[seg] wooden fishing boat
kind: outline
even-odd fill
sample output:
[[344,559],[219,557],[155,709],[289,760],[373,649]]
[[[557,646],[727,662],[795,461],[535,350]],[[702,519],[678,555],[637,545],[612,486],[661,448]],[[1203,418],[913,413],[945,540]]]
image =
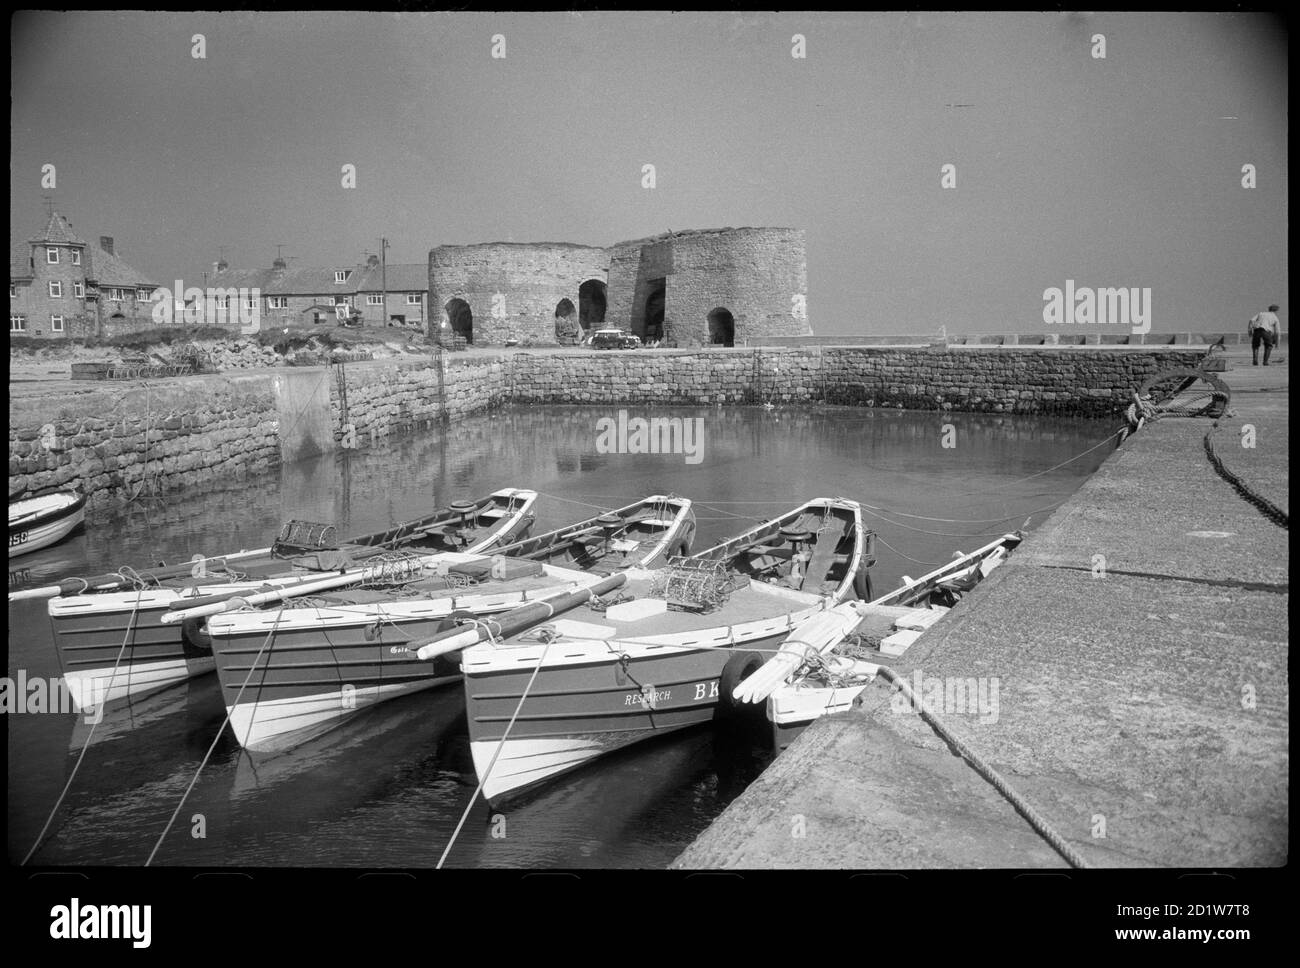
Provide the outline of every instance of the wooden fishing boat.
[[673,495],[653,495],[622,508],[535,536],[500,549],[501,554],[605,575],[631,567],[652,568],[661,565],[671,557],[689,555],[697,524],[689,500]]
[[63,489],[9,501],[9,559],[50,546],[63,540],[84,524],[86,497],[75,489]]
[[455,681],[460,671],[450,654],[434,662],[413,661],[407,650],[409,643],[455,627],[458,618],[493,615],[545,598],[590,587],[615,567],[650,566],[688,545],[695,523],[690,500],[657,494],[613,512],[494,550],[492,556],[447,554],[432,566],[394,575],[378,574],[360,586],[300,600],[279,614],[274,608],[212,615],[207,626],[234,735],[243,746],[257,750],[282,749],[313,737],[380,701]]
[[817,499],[714,547],[655,571],[631,570],[613,577],[627,579],[616,596],[592,603],[538,627],[488,637],[483,629],[452,631],[416,649],[416,657],[427,661],[444,648],[463,648],[466,635],[484,639],[461,652],[471,749],[485,798],[494,803],[640,740],[710,721],[728,712],[721,700],[798,626],[819,612],[853,596],[872,560],[872,533],[863,528],[860,505],[847,499]]
[[[506,487],[473,502],[456,502],[434,513],[386,530],[338,541],[331,526],[298,521],[287,522],[271,548],[205,559],[182,565],[75,580],[86,592],[52,597],[47,608],[63,673],[77,709],[151,691],[214,669],[214,661],[204,623],[205,614],[257,597],[290,596],[372,580],[376,572],[390,569],[393,554],[429,560],[445,553],[481,553],[521,537],[532,524],[536,491]],[[54,589],[70,587],[67,581]]]
[[865,687],[875,678],[880,667],[896,661],[929,628],[942,620],[952,605],[1003,562],[1024,536],[1019,532],[1007,534],[969,554],[957,554],[955,560],[917,579],[906,578],[899,588],[870,602],[845,602],[809,620],[790,635],[777,655],[733,689],[732,700],[738,703],[764,703],[776,750],[783,750],[816,718],[850,709]]

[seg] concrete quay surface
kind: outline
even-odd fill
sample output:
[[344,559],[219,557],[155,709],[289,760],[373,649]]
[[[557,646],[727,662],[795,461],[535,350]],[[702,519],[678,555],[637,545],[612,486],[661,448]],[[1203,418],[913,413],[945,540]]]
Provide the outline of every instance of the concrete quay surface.
[[[894,667],[913,684],[982,679],[989,700],[984,712],[938,707],[939,718],[994,769],[1093,867],[1212,868],[1282,866],[1289,856],[1288,542],[1286,530],[1268,520],[1215,472],[1203,447],[1210,420],[1167,417],[1135,434],[982,585],[913,645]],[[1061,868],[1068,864],[998,792],[880,679],[864,692],[861,708],[815,722],[671,866],[678,868]],[[1288,514],[1289,367],[1251,367],[1248,351],[1230,352],[1231,409],[1212,439],[1226,467]]]

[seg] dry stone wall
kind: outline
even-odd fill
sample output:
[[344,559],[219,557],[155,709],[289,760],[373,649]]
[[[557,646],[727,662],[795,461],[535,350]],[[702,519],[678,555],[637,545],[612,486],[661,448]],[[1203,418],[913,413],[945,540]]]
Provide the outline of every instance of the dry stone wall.
[[[939,348],[811,348],[784,350],[734,349],[604,352],[582,350],[353,363],[344,367],[347,400],[332,367],[313,369],[329,392],[305,395],[323,407],[337,448],[368,447],[388,436],[511,403],[639,404],[828,404],[932,410],[1094,416],[1120,413],[1128,404],[1132,389],[1159,372],[1198,364],[1204,348],[1031,348],[973,347]],[[10,397],[9,482],[11,492],[80,486],[96,505],[203,484],[214,479],[269,469],[281,461],[282,421],[273,372],[172,379],[150,386],[97,388],[62,397]]]

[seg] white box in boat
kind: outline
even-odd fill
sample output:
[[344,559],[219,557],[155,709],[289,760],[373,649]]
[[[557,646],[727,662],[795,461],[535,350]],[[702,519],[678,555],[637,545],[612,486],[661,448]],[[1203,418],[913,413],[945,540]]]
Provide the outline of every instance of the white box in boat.
[[667,612],[667,603],[664,599],[644,598],[611,606],[607,609],[605,614],[611,621],[622,622],[637,622],[648,618],[662,615]]
[[947,612],[948,608],[927,608],[914,610],[907,615],[897,619],[894,624],[897,630],[924,630],[929,628],[941,619]]
[[565,639],[608,640],[616,634],[616,629],[610,626],[588,623],[567,619],[558,619],[551,624],[555,631],[560,637]]
[[923,630],[909,630],[897,631],[881,641],[880,650],[884,654],[896,657],[901,655],[923,634]]

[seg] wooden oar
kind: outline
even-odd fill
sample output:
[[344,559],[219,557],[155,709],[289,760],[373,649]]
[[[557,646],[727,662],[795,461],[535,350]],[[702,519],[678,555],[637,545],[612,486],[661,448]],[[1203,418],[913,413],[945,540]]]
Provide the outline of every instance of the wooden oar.
[[[1000,552],[1005,555],[1005,544],[1021,540],[1018,534],[1008,533],[970,554],[959,555],[954,560],[917,579],[904,578],[903,586],[866,603],[848,602],[814,616],[791,634],[776,655],[738,685],[733,692],[733,698],[741,701],[760,702],[785,683],[802,664],[808,649],[823,652],[849,633],[865,613],[864,609],[889,604],[896,604],[927,593],[938,582],[979,567],[988,556]],[[842,624],[842,630],[836,634],[837,622]]]
[[627,572],[620,572],[578,590],[563,592],[518,607],[468,628],[452,629],[426,639],[414,641],[407,646],[408,652],[413,651],[420,660],[428,661],[440,655],[458,651],[483,641],[492,636],[504,638],[546,621],[553,616],[564,612],[624,585],[628,577]]
[[[365,568],[342,573],[333,573],[327,578],[311,578],[265,591],[257,591],[252,594],[237,591],[229,596],[212,596],[219,600],[206,604],[167,611],[159,618],[163,624],[175,624],[190,618],[209,616],[250,606],[256,606],[316,592],[344,587],[364,580],[369,572]],[[431,555],[417,560],[426,568],[436,562],[439,556]]]
[[809,651],[820,652],[839,641],[861,621],[861,603],[846,603],[815,615],[802,624],[789,636],[775,655],[733,690],[733,698],[739,701],[755,703],[763,701],[803,664]]
[[[109,592],[124,589],[135,581],[117,573],[106,573],[89,578],[76,578],[66,579],[58,584],[9,593],[9,602],[37,598],[48,598],[75,595],[87,592]],[[270,554],[270,547],[230,554],[205,557],[138,573],[142,579],[172,578],[190,574],[195,564],[238,560],[249,557]]]

